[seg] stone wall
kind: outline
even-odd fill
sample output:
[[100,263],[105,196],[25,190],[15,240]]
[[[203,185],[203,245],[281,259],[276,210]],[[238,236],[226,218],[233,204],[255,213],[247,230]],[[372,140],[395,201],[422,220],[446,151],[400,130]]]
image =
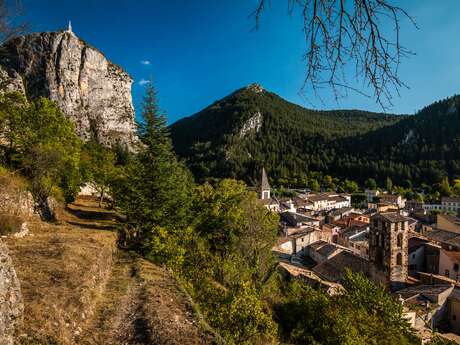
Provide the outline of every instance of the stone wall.
[[14,340],[15,335],[22,322],[23,312],[24,308],[23,303],[19,280],[18,279],[6,246],[0,241],[0,345],[12,345]]

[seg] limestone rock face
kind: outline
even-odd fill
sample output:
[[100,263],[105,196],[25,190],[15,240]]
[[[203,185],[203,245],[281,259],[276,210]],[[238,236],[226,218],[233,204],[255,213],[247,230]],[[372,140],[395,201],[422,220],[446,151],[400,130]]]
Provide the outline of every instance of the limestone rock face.
[[24,307],[19,282],[6,246],[0,241],[0,345],[12,345],[14,340],[15,334],[22,321]]
[[131,92],[132,79],[123,69],[107,60],[101,52],[87,44],[70,31],[54,32],[36,33],[15,38],[4,44],[4,51],[1,55],[0,62],[0,83],[8,90],[16,90],[24,92],[30,98],[43,96],[51,99],[57,103],[60,108],[75,124],[78,134],[85,140],[89,139],[93,134],[102,144],[109,145],[119,141],[132,148],[137,142],[134,114]]

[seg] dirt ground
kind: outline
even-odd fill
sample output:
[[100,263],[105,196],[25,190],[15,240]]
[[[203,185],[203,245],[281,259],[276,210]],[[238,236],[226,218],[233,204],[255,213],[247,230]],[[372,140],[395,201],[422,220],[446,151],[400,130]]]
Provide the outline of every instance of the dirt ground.
[[98,208],[96,200],[80,199],[59,214],[59,223],[51,224],[38,221],[29,224],[30,234],[20,239],[10,238],[6,240],[20,281],[25,303],[24,324],[15,343],[20,344],[66,345],[75,344],[89,345],[94,344],[156,344],[160,345],[197,344],[211,344],[216,343],[210,333],[203,331],[203,324],[192,308],[191,302],[174,278],[165,270],[131,253],[116,249],[116,229],[121,218],[116,212]]

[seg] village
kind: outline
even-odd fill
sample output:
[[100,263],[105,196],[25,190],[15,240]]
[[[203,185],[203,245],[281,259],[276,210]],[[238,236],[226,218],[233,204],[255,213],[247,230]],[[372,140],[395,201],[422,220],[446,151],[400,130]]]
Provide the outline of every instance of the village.
[[259,187],[259,200],[271,211],[280,215],[279,235],[277,244],[273,249],[279,261],[279,268],[287,278],[299,279],[313,287],[322,289],[332,296],[342,289],[341,282],[347,269],[362,273],[375,283],[385,286],[402,305],[405,317],[423,340],[428,341],[435,330],[448,339],[459,342],[460,338],[460,284],[459,280],[460,262],[460,198],[442,198],[441,203],[433,205],[405,199],[401,196],[378,190],[365,190],[367,202],[360,207],[352,207],[351,195],[342,193],[298,191],[292,198],[277,198],[272,192],[266,172],[263,168]]

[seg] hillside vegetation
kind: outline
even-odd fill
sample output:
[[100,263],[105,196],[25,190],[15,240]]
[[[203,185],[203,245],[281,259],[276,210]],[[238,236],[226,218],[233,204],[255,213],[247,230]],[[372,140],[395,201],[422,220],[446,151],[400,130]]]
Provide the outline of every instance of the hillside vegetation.
[[[306,109],[288,102],[274,94],[255,87],[249,87],[237,91],[192,116],[178,121],[170,126],[173,142],[177,153],[184,158],[197,178],[202,179],[213,177],[237,177],[253,183],[263,165],[276,183],[302,186],[311,172],[351,179],[361,183],[370,177],[376,180],[382,186],[388,177],[401,186],[440,183],[444,176],[452,180],[460,177],[460,130],[459,97],[455,96],[435,103],[423,109],[414,116],[379,114],[354,110],[330,111],[315,111]],[[242,128],[251,124],[253,129],[242,132]]]
[[[356,110],[319,111],[306,109],[286,101],[275,94],[264,90],[255,84],[237,91],[190,117],[182,119],[170,126],[174,147],[179,156],[185,157],[190,168],[199,179],[209,177],[237,177],[253,183],[262,165],[266,167],[273,178],[292,177],[300,176],[310,170],[322,170],[325,156],[329,154],[328,149],[336,146],[336,141],[363,134],[402,121],[406,116],[387,115]],[[243,128],[251,123],[251,119],[260,121],[260,128],[254,128],[244,131]]]
[[53,224],[37,221],[29,223],[31,234],[21,239],[9,238],[7,242],[21,285],[25,305],[23,327],[18,333],[17,343],[26,345],[51,344],[67,345],[74,344],[159,344],[166,345],[211,343],[212,336],[203,331],[187,296],[171,274],[136,255],[116,248],[116,232],[95,229],[102,223],[116,225],[113,212],[99,208],[95,200],[80,199],[71,206],[71,212],[65,211],[59,212],[59,224]]

